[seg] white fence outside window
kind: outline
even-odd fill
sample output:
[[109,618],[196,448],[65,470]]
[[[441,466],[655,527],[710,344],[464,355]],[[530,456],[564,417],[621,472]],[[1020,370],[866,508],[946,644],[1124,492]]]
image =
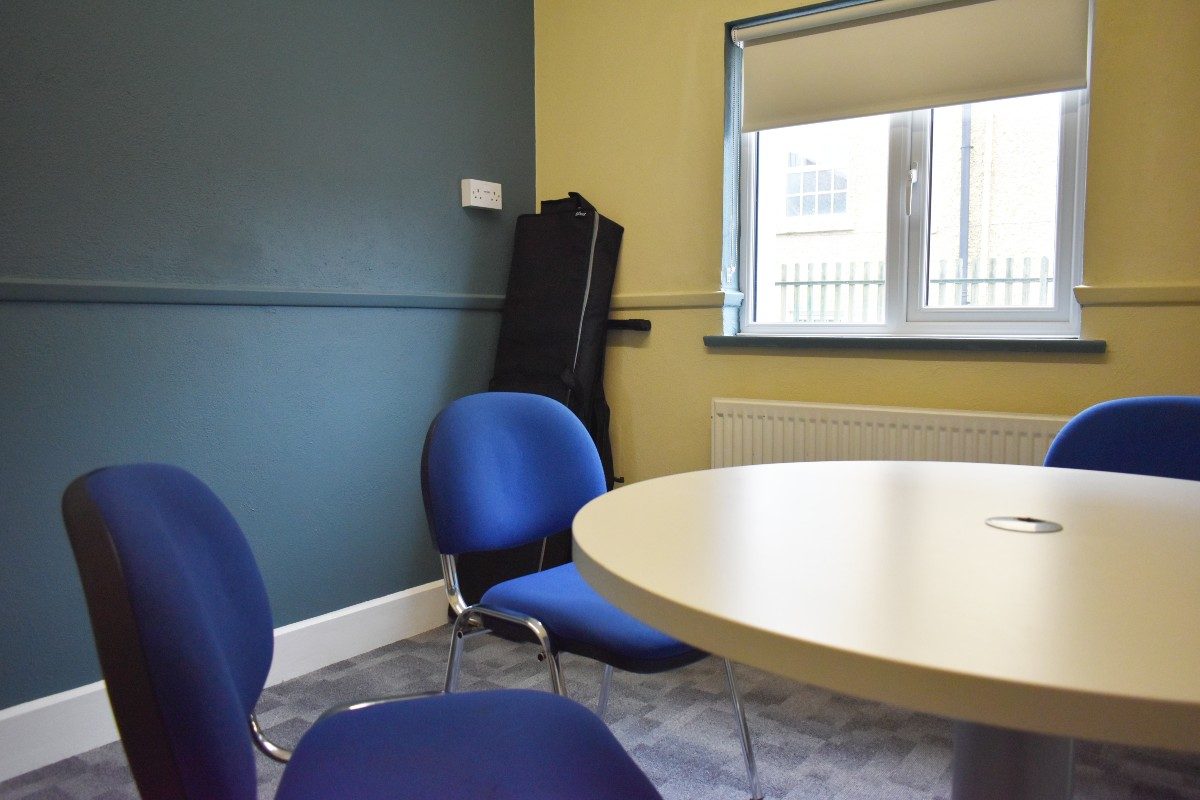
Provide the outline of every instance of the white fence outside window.
[[[881,261],[780,264],[780,279],[774,283],[778,294],[780,321],[787,323],[878,323],[884,320],[884,288],[885,262]],[[925,306],[933,308],[1028,308],[1053,306],[1054,300],[1054,271],[1049,257],[994,258],[967,262],[942,260],[930,266]]]

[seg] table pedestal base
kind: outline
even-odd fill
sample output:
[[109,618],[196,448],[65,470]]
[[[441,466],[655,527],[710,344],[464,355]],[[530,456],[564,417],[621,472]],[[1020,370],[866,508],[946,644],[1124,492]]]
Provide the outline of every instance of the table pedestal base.
[[953,733],[953,769],[952,800],[1070,800],[1073,786],[1073,739],[1011,730],[968,722],[955,722]]

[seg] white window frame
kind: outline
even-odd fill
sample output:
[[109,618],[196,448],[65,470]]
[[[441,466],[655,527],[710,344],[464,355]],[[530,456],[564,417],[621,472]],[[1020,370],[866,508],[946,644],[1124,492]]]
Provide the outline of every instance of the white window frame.
[[[1063,93],[1060,134],[1054,304],[1045,308],[922,308],[922,293],[928,271],[929,178],[931,109],[893,114],[889,133],[888,222],[885,282],[885,320],[879,324],[765,323],[754,321],[757,220],[757,133],[740,134],[738,248],[739,289],[744,294],[738,332],[748,335],[826,336],[835,335],[1019,338],[1079,338],[1080,310],[1072,289],[1082,281],[1082,257],[1088,115],[1088,90],[1082,89]],[[912,187],[911,207],[925,212],[909,214],[906,209],[906,184],[910,183],[909,168],[915,168],[916,180]]]

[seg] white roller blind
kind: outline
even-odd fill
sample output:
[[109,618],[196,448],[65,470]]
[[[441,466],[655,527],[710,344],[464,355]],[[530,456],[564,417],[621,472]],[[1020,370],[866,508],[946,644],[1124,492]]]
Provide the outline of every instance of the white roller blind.
[[734,39],[744,44],[743,79],[743,132],[830,120],[1080,88],[1087,86],[1089,51],[1089,0],[984,0],[949,2],[942,0],[877,0],[859,5],[733,30]]

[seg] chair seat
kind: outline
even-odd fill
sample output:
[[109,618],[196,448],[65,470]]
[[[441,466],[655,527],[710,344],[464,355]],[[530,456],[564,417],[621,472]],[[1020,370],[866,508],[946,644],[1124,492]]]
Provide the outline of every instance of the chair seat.
[[394,701],[336,714],[318,721],[301,739],[285,769],[276,796],[278,800],[434,798],[441,800],[551,800],[661,800],[660,795],[602,722],[578,703],[550,693],[522,690],[501,690]]
[[561,566],[517,578],[495,585],[482,596],[480,604],[538,618],[547,629],[556,651],[575,653],[634,673],[653,673],[673,669],[704,658],[707,654],[641,622],[602,598],[581,576],[573,563]]

